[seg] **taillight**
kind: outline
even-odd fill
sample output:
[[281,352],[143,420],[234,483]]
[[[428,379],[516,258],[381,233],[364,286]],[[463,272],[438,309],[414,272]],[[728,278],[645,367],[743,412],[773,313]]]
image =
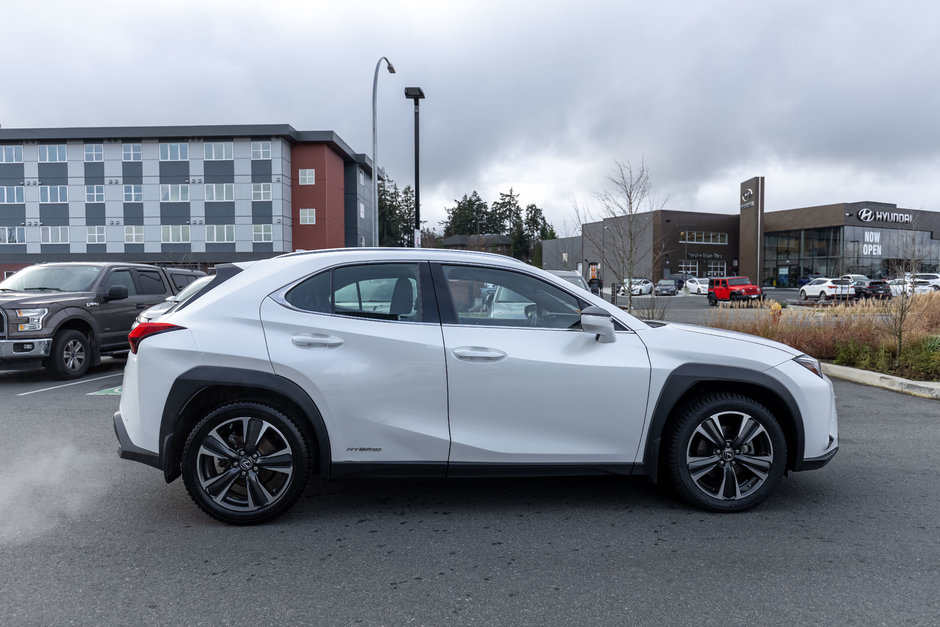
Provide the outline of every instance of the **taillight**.
[[140,324],[129,333],[128,338],[131,352],[136,355],[140,342],[146,337],[171,331],[180,330],[186,328],[181,326],[167,323],[153,322],[145,322]]

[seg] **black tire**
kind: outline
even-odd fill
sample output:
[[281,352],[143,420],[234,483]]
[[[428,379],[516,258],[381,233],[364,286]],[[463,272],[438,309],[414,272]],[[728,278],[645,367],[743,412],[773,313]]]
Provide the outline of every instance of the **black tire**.
[[182,455],[182,475],[186,488],[194,502],[208,515],[223,522],[235,525],[249,525],[270,521],[288,510],[303,493],[313,467],[309,440],[295,420],[273,407],[251,402],[234,402],[216,408],[198,423],[188,436]]
[[79,331],[72,329],[64,329],[55,335],[49,356],[45,359],[45,368],[52,377],[59,379],[75,379],[84,375],[90,366],[92,357],[90,349],[90,343],[88,337]]
[[800,299],[804,301],[807,300],[807,294],[805,290],[801,290],[800,293]]
[[709,306],[713,307],[717,306],[718,303],[717,298],[714,294],[715,293],[709,293],[707,296]]
[[820,291],[818,298],[819,302],[825,302],[828,298],[826,293],[823,289],[823,291]]
[[673,487],[682,498],[701,508],[717,512],[741,511],[757,505],[772,493],[785,470],[787,451],[783,431],[774,417],[764,406],[746,396],[730,393],[711,393],[700,398],[688,406],[666,437],[665,464]]

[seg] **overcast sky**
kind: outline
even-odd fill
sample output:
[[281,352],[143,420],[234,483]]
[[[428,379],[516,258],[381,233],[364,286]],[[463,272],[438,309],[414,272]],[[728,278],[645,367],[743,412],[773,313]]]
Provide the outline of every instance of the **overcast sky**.
[[488,202],[512,186],[523,205],[536,202],[561,233],[575,234],[574,203],[593,207],[615,160],[647,163],[657,192],[671,210],[736,212],[739,183],[753,176],[766,176],[767,210],[866,200],[895,203],[904,208],[940,210],[940,2],[922,1],[647,2],[619,1],[326,1],[286,2],[4,0],[0,21],[3,87],[0,91],[0,124],[5,128],[214,124],[289,124],[299,130],[333,130],[357,152],[371,153],[372,74],[381,55],[390,58],[398,73],[378,76],[379,163],[400,186],[413,185],[413,108],[402,92],[405,86],[422,86],[427,97],[421,104],[421,215],[436,227],[453,201],[475,190]]

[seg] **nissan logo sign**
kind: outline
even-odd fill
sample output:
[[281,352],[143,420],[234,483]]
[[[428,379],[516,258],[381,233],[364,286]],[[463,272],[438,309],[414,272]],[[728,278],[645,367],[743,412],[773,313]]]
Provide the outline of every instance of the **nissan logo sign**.
[[753,190],[749,188],[747,188],[742,195],[742,200],[743,202],[747,202],[751,200],[753,196]]
[[864,222],[872,222],[875,216],[874,211],[868,208],[864,208],[859,210],[857,214],[858,219]]

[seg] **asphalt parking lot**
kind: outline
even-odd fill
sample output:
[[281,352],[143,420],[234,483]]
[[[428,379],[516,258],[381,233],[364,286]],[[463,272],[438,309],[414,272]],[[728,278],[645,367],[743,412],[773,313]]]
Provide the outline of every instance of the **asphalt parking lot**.
[[321,624],[740,624],[744,623],[935,624],[940,611],[936,593],[940,560],[940,498],[937,402],[836,381],[843,448],[826,469],[786,477],[775,496],[756,510],[736,515],[715,515],[688,508],[642,479],[601,478],[435,481],[344,481],[312,485],[295,509],[269,526],[228,528],[204,516],[189,500],[181,483],[165,484],[158,470],[117,458],[111,416],[117,407],[122,362],[108,360],[82,380],[64,386],[37,373],[0,373],[1,415],[5,436],[0,442],[0,551],[3,557],[0,578],[6,624],[246,624],[302,623]]

